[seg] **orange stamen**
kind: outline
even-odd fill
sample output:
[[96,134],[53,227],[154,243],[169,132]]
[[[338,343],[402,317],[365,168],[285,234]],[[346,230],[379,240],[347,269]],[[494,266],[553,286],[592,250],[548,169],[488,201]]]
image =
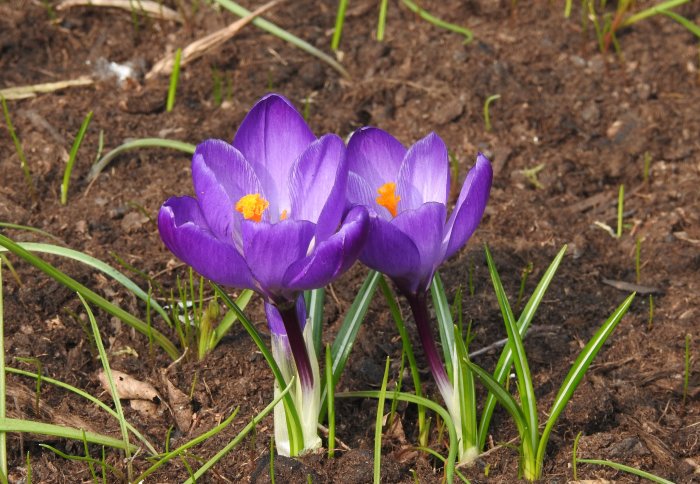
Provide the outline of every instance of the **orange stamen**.
[[384,207],[391,213],[392,217],[396,217],[397,213],[397,207],[401,197],[395,194],[396,184],[392,182],[388,182],[378,188],[379,197],[376,198],[376,202],[380,205]]
[[286,209],[285,210],[284,209],[280,215],[280,221],[286,220],[288,217],[288,213]]
[[236,211],[240,212],[246,220],[251,220],[255,222],[260,222],[262,219],[262,214],[269,207],[269,202],[263,198],[259,193],[245,195],[239,199],[235,206]]

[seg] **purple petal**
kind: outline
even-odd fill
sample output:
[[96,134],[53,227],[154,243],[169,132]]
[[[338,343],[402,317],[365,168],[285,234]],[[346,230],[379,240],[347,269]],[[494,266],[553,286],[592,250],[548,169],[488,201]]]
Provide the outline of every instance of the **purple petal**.
[[370,227],[368,239],[360,256],[360,260],[369,267],[387,275],[398,282],[403,279],[407,283],[418,278],[420,266],[420,255],[417,247],[410,237],[405,234],[391,223],[378,216],[370,216]]
[[244,259],[230,240],[220,240],[210,229],[207,224],[196,200],[190,197],[172,197],[160,209],[158,217],[158,225],[161,237],[166,246],[180,259],[192,267],[203,276],[223,285],[241,288],[256,288],[250,271]]
[[242,122],[232,143],[244,156],[252,166],[260,181],[270,203],[269,211],[275,216],[290,207],[288,184],[290,169],[295,161],[316,138],[300,115],[287,99],[277,94],[269,94],[261,99],[250,111]]
[[216,140],[208,140],[197,146],[192,163],[192,175],[195,192],[200,206],[210,228],[221,240],[234,240],[240,248],[240,222],[243,218],[235,209],[235,205],[240,198],[248,194],[259,193],[264,197],[257,177],[249,164],[240,152],[224,141]]
[[409,150],[401,166],[398,177],[397,192],[401,199],[399,203],[399,212],[409,209],[417,209],[423,204],[429,202],[436,202],[446,205],[450,185],[448,152],[446,146],[440,137],[434,133],[431,133],[424,138],[415,143]]
[[445,255],[445,259],[450,257],[464,245],[474,232],[482,217],[489,197],[493,174],[490,162],[483,154],[479,153],[475,166],[469,172],[463,185],[455,207],[446,226],[444,240],[447,246]]
[[325,286],[343,273],[354,263],[363,247],[368,234],[369,224],[369,217],[367,211],[364,207],[354,207],[349,212],[339,230],[324,241],[318,244],[312,253],[307,257],[291,265],[285,275],[284,286],[296,290],[302,290],[319,288]]
[[358,130],[353,133],[348,143],[348,169],[366,180],[374,193],[383,184],[397,181],[400,165],[406,153],[405,147],[395,138],[388,133],[378,128],[366,127]]
[[307,150],[299,157],[292,170],[289,186],[291,201],[291,218],[298,220],[307,220],[317,224],[316,233],[316,243],[323,241],[336,231],[344,210],[347,175],[345,149],[342,139],[335,135],[328,134],[322,137],[317,141],[311,144]]
[[393,219],[391,223],[409,237],[413,242],[418,250],[420,257],[420,267],[418,271],[419,289],[427,289],[436,268],[443,261],[443,239],[442,235],[444,231],[446,215],[446,206],[436,202],[430,202],[424,204],[415,210],[405,210]]
[[247,221],[242,222],[243,253],[246,261],[259,285],[261,291],[267,296],[273,299],[277,299],[288,296],[288,290],[283,285],[284,274],[292,263],[305,257],[314,234],[315,226],[312,222],[287,219],[275,224]]
[[355,173],[349,171],[347,182],[347,194],[346,194],[348,206],[359,205],[367,207],[372,212],[376,212],[378,208],[383,209],[386,214],[386,218],[388,221],[391,217],[387,209],[378,205],[375,200],[377,196],[376,189],[374,192],[366,180]]

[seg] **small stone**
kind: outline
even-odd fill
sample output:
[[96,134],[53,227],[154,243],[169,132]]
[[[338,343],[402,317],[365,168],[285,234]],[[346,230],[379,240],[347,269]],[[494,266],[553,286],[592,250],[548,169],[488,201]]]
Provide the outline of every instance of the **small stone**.
[[591,102],[585,105],[581,111],[581,116],[584,121],[588,123],[597,123],[600,118],[600,110],[595,102]]
[[148,218],[139,212],[128,212],[124,217],[121,222],[121,226],[124,231],[128,233],[134,232],[140,229],[144,224],[148,222]]
[[431,115],[431,119],[435,124],[442,125],[446,124],[461,116],[464,111],[464,104],[457,99],[453,99],[446,102],[440,103],[435,107]]

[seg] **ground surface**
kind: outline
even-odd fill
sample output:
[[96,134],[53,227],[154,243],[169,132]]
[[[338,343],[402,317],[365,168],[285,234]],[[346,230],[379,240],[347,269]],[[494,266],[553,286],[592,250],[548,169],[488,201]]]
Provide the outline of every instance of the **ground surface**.
[[[24,183],[18,157],[4,124],[0,131],[0,220],[44,229],[66,245],[117,265],[114,254],[169,288],[187,272],[160,243],[154,219],[160,204],[171,195],[191,193],[189,157],[172,150],[148,149],[126,153],[114,160],[90,188],[86,179],[103,130],[105,151],[129,138],[164,137],[195,143],[206,138],[231,139],[246,110],[269,89],[286,95],[301,108],[309,98],[309,122],[315,133],[334,132],[344,136],[362,125],[381,126],[408,144],[435,130],[458,157],[460,181],[481,150],[492,158],[496,175],[487,214],[471,243],[442,270],[450,295],[466,283],[470,266],[474,267],[475,294],[464,296],[464,318],[473,319],[474,350],[490,345],[505,334],[484,262],[482,243],[489,243],[509,294],[515,299],[524,267],[533,265],[524,290],[527,296],[562,244],[570,248],[526,342],[543,417],[579,348],[630,291],[614,288],[603,280],[635,283],[635,239],[641,239],[641,285],[653,291],[655,311],[649,325],[649,294],[640,294],[589,372],[555,430],[545,464],[545,482],[565,482],[571,478],[572,439],[581,431],[580,456],[615,460],[681,482],[700,481],[700,403],[697,364],[683,404],[683,371],[686,334],[697,356],[700,342],[700,77],[697,39],[669,18],[651,18],[619,33],[622,56],[598,51],[591,23],[584,29],[578,9],[566,20],[557,2],[425,1],[421,4],[440,18],[473,28],[476,40],[464,46],[461,37],[420,20],[399,2],[390,2],[385,42],[375,41],[376,1],[350,2],[341,48],[350,81],[308,55],[249,25],[231,41],[184,69],[174,111],[164,112],[167,79],[118,82],[100,76],[107,62],[128,63],[146,71],[162,56],[236,19],[205,5],[184,7],[186,24],[151,20],[119,10],[94,7],[48,12],[44,2],[11,1],[0,3],[0,88],[92,76],[98,82],[8,104],[37,188],[33,200]],[[71,314],[82,311],[73,293],[12,256],[22,286],[4,270],[6,358],[11,366],[34,369],[17,357],[38,358],[46,375],[79,387],[110,403],[96,376],[100,366],[93,347]],[[205,460],[226,444],[272,397],[272,377],[241,326],[235,326],[215,352],[202,362],[183,360],[166,372],[173,384],[188,394],[193,385],[195,420],[188,433],[173,432],[171,448],[210,428],[240,405],[240,413],[231,427],[195,450]],[[375,401],[348,400],[338,403],[338,437],[351,448],[332,460],[316,455],[294,461],[276,458],[278,482],[371,482]],[[402,345],[383,302],[377,297],[361,331],[339,389],[369,389],[378,387],[386,355],[392,356],[395,380]],[[44,383],[39,416],[33,407],[34,382],[10,375],[10,416],[65,422],[118,437],[118,423],[78,397]],[[19,483],[26,475],[25,453],[29,452],[34,482],[78,482],[91,479],[87,465],[65,460],[37,445],[46,441],[69,453],[82,454],[82,445],[27,436],[9,438],[11,477]],[[113,367],[163,388],[161,373],[172,362],[158,349],[150,356],[147,339],[105,314],[97,313]],[[385,482],[415,482],[438,482],[443,474],[440,463],[410,449],[416,442],[415,408],[398,406],[404,431],[385,436],[382,461]],[[205,480],[213,482],[269,481],[270,416],[255,433],[217,465]],[[328,52],[336,1],[280,3],[266,17]],[[517,451],[503,445],[463,472],[475,482],[514,482],[518,476]],[[65,272],[142,318],[146,308],[118,286],[81,265],[50,257]],[[366,270],[358,266],[336,284],[326,304],[324,339],[331,340]],[[95,113],[74,167],[68,205],[59,204],[59,188],[71,142],[88,110]],[[127,407],[127,417],[160,448],[174,419],[166,412],[150,419]],[[617,241],[594,222],[615,226],[618,185],[625,184],[625,232]],[[491,428],[493,445],[512,441],[517,431],[500,410]],[[626,474],[581,464],[579,478],[637,482]],[[150,482],[182,482],[189,474],[180,462],[164,467]],[[483,129],[483,101],[494,93],[502,96],[491,105],[492,132]],[[22,241],[50,241],[39,235],[3,228],[2,233]],[[262,332],[266,331],[260,301],[253,302],[249,313]],[[479,365],[492,369],[498,354],[495,350],[474,359]],[[224,104],[216,103],[215,74],[224,79]],[[542,164],[538,187],[521,172]],[[693,2],[680,12],[697,21],[700,4]],[[440,401],[427,371],[424,389]],[[651,160],[648,183],[642,179],[645,155]],[[108,454],[108,462],[124,470],[117,453]],[[430,446],[445,452],[434,431]],[[158,319],[153,323],[176,339]],[[131,273],[144,288],[147,281]]]

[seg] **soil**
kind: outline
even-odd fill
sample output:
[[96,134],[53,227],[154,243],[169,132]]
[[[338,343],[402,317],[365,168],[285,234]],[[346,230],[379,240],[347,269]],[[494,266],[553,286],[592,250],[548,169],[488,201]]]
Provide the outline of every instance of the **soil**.
[[[147,288],[146,274],[168,291],[188,272],[161,244],[154,220],[161,203],[172,195],[191,193],[189,156],[170,149],[139,149],[119,155],[91,185],[86,178],[104,132],[104,153],[129,138],[164,137],[195,143],[208,138],[231,139],[247,110],[267,91],[281,92],[302,109],[308,101],[309,122],[315,133],[335,132],[344,137],[364,124],[387,129],[407,145],[435,130],[456,155],[460,182],[480,150],[492,159],[496,175],[486,215],[470,244],[440,270],[451,299],[473,271],[474,293],[463,296],[463,318],[473,321],[472,351],[488,346],[506,335],[485,264],[483,244],[489,244],[509,295],[516,300],[525,268],[532,268],[523,288],[526,298],[559,249],[568,243],[568,252],[525,340],[542,419],[580,348],[633,288],[639,292],[630,310],[602,350],[555,428],[545,461],[544,482],[570,481],[573,439],[581,431],[579,457],[614,460],[680,482],[700,482],[700,398],[697,362],[700,340],[700,73],[697,38],[667,16],[652,17],[619,31],[620,53],[599,51],[593,27],[576,5],[569,19],[558,2],[471,0],[463,2],[422,1],[421,6],[442,19],[474,29],[472,42],[420,19],[400,2],[389,2],[385,41],[376,41],[377,1],[350,2],[341,42],[342,64],[351,76],[348,80],[320,61],[249,24],[229,42],[182,69],[174,110],[165,112],[168,78],[144,80],[142,74],[163,56],[235,20],[233,15],[206,2],[162,2],[185,14],[185,24],[146,18],[136,12],[91,6],[57,10],[53,1],[10,0],[0,3],[0,88],[89,77],[96,82],[7,103],[30,168],[36,195],[30,196],[8,129],[0,126],[0,220],[39,228],[58,238],[62,244],[117,266]],[[187,462],[195,468],[222,448],[272,399],[272,377],[261,355],[239,324],[203,362],[189,356],[174,364],[162,350],[149,350],[148,339],[103,312],[96,313],[112,367],[166,391],[161,374],[191,398],[192,427],[170,434],[171,449],[208,430],[241,406],[232,425],[194,449]],[[96,376],[101,366],[74,293],[12,255],[17,277],[4,270],[5,359],[10,366],[36,371],[23,357],[39,360],[44,375],[83,389],[111,405]],[[330,460],[323,453],[292,460],[274,456],[276,482],[372,482],[375,400],[339,400],[337,436],[349,447]],[[9,416],[74,425],[118,437],[119,425],[98,408],[71,393],[43,382],[38,410],[34,403],[34,381],[8,374]],[[392,358],[391,382],[396,381],[402,347],[384,301],[376,297],[360,332],[338,390],[377,389],[386,356]],[[88,465],[60,457],[38,444],[47,443],[68,454],[83,455],[82,443],[14,433],[8,439],[10,481],[26,481],[28,458],[33,482],[80,482],[92,479]],[[384,433],[381,473],[385,482],[440,482],[444,473],[441,462],[413,449],[417,442],[415,407],[399,405],[400,428]],[[204,477],[205,482],[268,482],[272,417],[268,418]],[[505,412],[496,411],[486,454],[462,472],[475,483],[518,481],[517,431]],[[338,2],[301,0],[277,5],[265,17],[328,52]],[[119,285],[83,265],[45,255],[64,272],[143,319],[147,308]],[[367,270],[358,265],[336,283],[325,307],[324,341],[331,341]],[[174,418],[168,411],[147,417],[126,405],[126,417],[162,451]],[[72,141],[88,111],[95,113],[73,167],[68,204],[60,205],[60,186]],[[636,482],[638,478],[600,466],[579,464],[578,478]],[[182,482],[190,475],[182,460],[162,467],[148,482]],[[615,227],[619,185],[625,185],[624,234],[614,239],[600,224]],[[136,78],[120,82],[104,73],[109,62],[135,65]],[[45,236],[21,230],[1,229],[14,240],[53,242]],[[255,299],[247,310],[262,334],[267,332],[260,300]],[[495,349],[473,358],[480,366],[492,369],[500,351]],[[501,94],[490,108],[492,131],[486,131],[482,112],[486,97]],[[676,10],[693,21],[700,20],[700,3],[692,2]],[[692,355],[689,382],[684,397],[684,363],[687,337]],[[446,445],[434,425],[429,446],[444,454]],[[124,474],[123,456],[107,450],[106,461]],[[423,389],[438,402],[440,398],[426,368]],[[157,317],[152,323],[176,342],[178,337]],[[640,241],[640,280],[635,269],[636,241]],[[149,466],[142,453],[133,462],[138,471]],[[217,99],[217,77],[223,80],[223,103]],[[101,456],[100,447],[90,446],[92,457]],[[535,179],[523,174],[539,166]],[[638,11],[653,2],[638,1]],[[426,364],[416,343],[420,366]]]

